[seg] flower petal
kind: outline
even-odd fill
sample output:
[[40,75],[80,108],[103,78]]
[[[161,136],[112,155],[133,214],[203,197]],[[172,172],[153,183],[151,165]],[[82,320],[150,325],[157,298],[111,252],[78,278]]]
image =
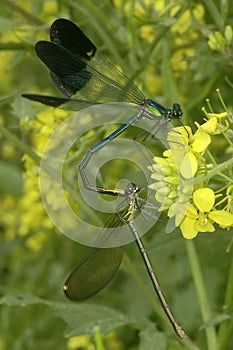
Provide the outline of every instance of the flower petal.
[[227,117],[227,112],[223,112],[221,113],[208,113],[209,118],[219,118],[219,119]]
[[200,211],[201,212],[209,212],[212,208],[215,202],[215,195],[213,190],[209,188],[201,188],[197,190],[196,190],[193,195],[193,201],[195,205]]
[[209,218],[218,224],[223,227],[229,227],[233,226],[233,214],[225,211],[223,210],[215,210],[211,212],[210,212],[208,216]]
[[189,138],[192,134],[191,128],[188,126],[183,126],[179,127],[176,127],[169,131],[168,135],[167,140],[171,148],[178,148],[186,146],[188,146],[189,140]]
[[196,206],[194,206],[191,204],[190,203],[186,212],[186,215],[191,219],[197,219],[198,217],[198,213],[195,207]]
[[183,237],[187,239],[192,239],[196,237],[198,233],[198,231],[195,227],[194,225],[196,221],[196,220],[191,219],[187,217],[186,216],[180,225],[180,227]]
[[201,125],[201,130],[206,132],[207,133],[211,134],[215,132],[216,130],[218,121],[216,117],[213,117]]
[[195,133],[194,137],[194,141],[192,144],[192,150],[195,152],[201,153],[202,152],[206,149],[211,142],[211,138],[207,132],[204,132],[199,130]]
[[187,152],[189,153],[186,153],[181,163],[179,170],[181,174],[185,179],[188,179],[193,178],[197,170],[198,165],[197,164],[197,160],[195,156],[192,152]]

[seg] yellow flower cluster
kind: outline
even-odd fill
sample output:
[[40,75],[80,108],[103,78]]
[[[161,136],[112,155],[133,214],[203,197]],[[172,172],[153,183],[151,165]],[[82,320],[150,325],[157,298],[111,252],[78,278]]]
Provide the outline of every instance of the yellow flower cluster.
[[[205,16],[205,7],[200,3],[196,3],[182,11],[184,1],[167,1],[161,0],[157,1],[147,0],[140,1],[120,0],[114,0],[113,2],[116,9],[120,9],[124,11],[125,15],[136,21],[138,30],[137,35],[144,42],[148,43],[148,48],[151,47],[151,59],[148,59],[147,66],[147,74],[145,78],[145,84],[151,96],[160,94],[164,84],[163,76],[165,73],[158,72],[156,60],[169,54],[169,65],[172,67],[173,75],[177,77],[182,76],[185,70],[188,69],[190,62],[186,59],[196,55],[194,45],[190,45],[191,42],[195,42],[199,35],[200,27],[203,25]],[[170,31],[172,39],[172,49],[167,52],[167,41],[162,39]],[[140,50],[137,54],[140,60]],[[139,81],[137,86],[141,87]]]
[[37,114],[36,118],[32,119],[25,115],[25,118],[20,120],[20,124],[21,130],[30,132],[33,136],[30,147],[29,147],[32,151],[38,157],[38,161],[32,158],[30,154],[25,154],[22,159],[24,164],[24,183],[22,196],[16,198],[12,195],[8,194],[2,199],[1,213],[4,220],[2,220],[5,227],[6,237],[7,239],[11,239],[18,235],[28,237],[26,242],[28,247],[33,250],[38,250],[48,237],[47,231],[53,229],[53,225],[46,213],[42,204],[39,185],[39,172],[40,170],[39,157],[42,153],[48,138],[59,124],[67,115],[66,111],[58,110],[51,110],[51,108],[47,108]]
[[[197,130],[193,135],[190,127],[184,126],[174,128],[168,132],[168,143],[170,148],[163,153],[163,157],[154,157],[154,164],[149,167],[151,174],[151,179],[157,180],[149,186],[156,191],[155,195],[155,199],[161,204],[160,211],[168,211],[168,217],[175,217],[175,225],[180,227],[183,236],[189,240],[197,236],[198,232],[211,232],[215,231],[215,224],[224,229],[228,229],[233,226],[233,201],[232,180],[229,176],[227,183],[221,188],[214,191],[207,185],[210,185],[209,180],[215,176],[220,176],[221,179],[227,179],[227,171],[233,166],[228,161],[224,162],[225,166],[216,163],[208,148],[213,141],[213,135],[223,134],[229,128],[228,113],[224,112],[219,114],[204,112],[208,118],[202,125],[195,123]],[[224,187],[226,189],[224,198],[223,191]],[[223,197],[219,203],[218,200],[221,197]],[[221,210],[216,208],[221,206]],[[228,203],[223,206],[224,202]]]

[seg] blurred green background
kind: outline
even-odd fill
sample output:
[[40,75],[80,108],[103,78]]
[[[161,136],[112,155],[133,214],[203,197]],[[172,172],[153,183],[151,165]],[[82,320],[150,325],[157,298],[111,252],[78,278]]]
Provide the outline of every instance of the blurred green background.
[[[228,249],[232,236],[232,231],[201,234],[192,242],[185,241],[178,230],[169,235],[164,233],[165,222],[158,223],[144,239],[164,291],[175,314],[190,338],[181,342],[174,333],[155,297],[137,249],[132,243],[126,249],[127,255],[117,276],[107,288],[87,302],[79,304],[71,303],[64,298],[62,287],[65,279],[88,249],[62,235],[53,225],[43,208],[39,190],[39,157],[48,137],[56,126],[67,116],[64,111],[54,111],[42,105],[35,106],[21,98],[23,91],[57,95],[57,90],[50,79],[48,71],[34,54],[34,45],[37,40],[49,40],[49,27],[56,18],[63,17],[69,18],[83,29],[104,55],[138,85],[145,95],[166,106],[171,106],[174,101],[182,104],[184,112],[183,123],[192,126],[194,121],[203,121],[201,109],[208,97],[215,112],[223,112],[216,93],[216,87],[220,89],[226,105],[232,108],[233,66],[232,40],[230,28],[233,24],[233,4],[230,0],[178,1],[127,0],[77,1],[48,0],[22,1],[1,0],[0,5],[0,122],[1,130],[0,191],[1,195],[0,216],[0,291],[1,295],[0,334],[0,350],[53,349],[90,350],[95,349],[126,350],[137,349],[210,349],[229,350],[233,348],[232,322],[233,295],[233,263],[232,250]],[[90,147],[110,132],[103,128],[97,133],[87,134],[76,160],[72,164],[69,176],[75,178],[76,164]],[[190,254],[197,252],[196,258],[204,282],[206,301],[196,292],[192,269],[189,264]],[[203,302],[211,315],[208,320],[203,313]]]

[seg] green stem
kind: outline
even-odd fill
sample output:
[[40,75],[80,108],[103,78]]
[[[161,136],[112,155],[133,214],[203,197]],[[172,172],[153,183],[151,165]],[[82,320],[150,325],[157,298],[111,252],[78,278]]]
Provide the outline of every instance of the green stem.
[[[206,154],[210,157],[209,158],[213,165],[213,169],[216,169],[218,165],[216,162],[215,158],[214,157],[208,149],[207,150]],[[232,181],[232,180],[231,176],[228,176],[221,172],[220,174],[219,172],[219,176],[223,178],[227,181],[227,183]],[[208,171],[207,172],[208,174]]]
[[215,166],[213,169],[209,170],[208,171],[207,173],[199,175],[197,177],[190,179],[185,182],[188,185],[194,185],[200,183],[204,181],[208,181],[209,180],[213,177],[217,175],[221,175],[221,173],[233,167],[233,158],[229,159],[224,162]]
[[0,50],[3,51],[3,50],[5,51],[9,50],[13,51],[24,50],[30,50],[34,47],[33,46],[25,42],[16,43],[12,42],[8,42],[6,43],[0,43]]
[[217,26],[222,33],[224,29],[224,23],[222,17],[215,4],[212,0],[203,0],[203,2],[205,5],[210,15],[214,21],[216,26],[216,28]]
[[[203,323],[205,323],[211,320],[211,313],[206,290],[205,287],[201,268],[198,259],[194,243],[195,242],[191,240],[186,240],[186,248],[189,260],[189,262],[194,281],[195,286],[202,315]],[[217,350],[217,341],[216,332],[214,326],[209,326],[204,328],[206,335],[208,347],[209,350]]]
[[12,10],[12,12],[17,12],[19,13],[25,18],[29,21],[33,22],[34,23],[37,25],[44,25],[45,23],[41,20],[30,13],[28,12],[24,9],[15,3],[15,1],[5,0],[1,0],[1,4],[4,5]]
[[171,67],[171,54],[170,50],[171,46],[169,40],[169,39],[163,42],[163,55],[162,70],[162,74],[164,78],[163,80],[164,88],[164,93],[168,95],[171,101],[178,101],[181,99],[180,98]]
[[[219,343],[219,349],[223,350],[227,349],[229,338],[233,331],[233,321],[231,318],[231,320],[227,322],[228,321],[223,322],[220,326],[218,335]],[[233,257],[231,260],[229,271],[228,281],[226,291],[224,303],[227,307],[228,306],[232,304],[233,296]]]
[[100,332],[97,326],[94,330],[94,335],[95,349],[98,350],[105,350],[105,347],[103,341],[103,336]]

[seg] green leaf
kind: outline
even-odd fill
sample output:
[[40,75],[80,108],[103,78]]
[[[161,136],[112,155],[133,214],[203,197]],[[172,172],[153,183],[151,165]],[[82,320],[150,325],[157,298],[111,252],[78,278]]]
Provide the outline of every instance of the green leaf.
[[11,93],[3,95],[0,96],[0,105],[1,107],[5,105],[6,104],[10,103],[14,98],[17,92],[11,92]]
[[167,348],[167,338],[165,334],[161,332],[158,332],[152,323],[147,322],[146,328],[143,329],[140,333],[140,343],[139,350],[166,350]]
[[64,320],[67,324],[66,335],[68,337],[84,334],[91,336],[93,336],[97,326],[101,333],[108,333],[118,327],[131,323],[136,323],[136,319],[118,311],[108,307],[91,304],[76,304],[64,303],[48,301],[28,293],[20,292],[16,292],[14,293],[9,293],[0,299],[0,305],[17,306],[21,306],[21,307],[34,304],[42,304],[46,305],[52,309],[55,315]]
[[201,329],[203,329],[211,326],[215,326],[220,324],[225,321],[232,319],[233,316],[231,315],[227,315],[229,314],[220,313],[222,314],[219,314],[214,317],[209,321],[204,323],[200,328]]
[[94,334],[94,330],[97,326],[101,333],[108,333],[114,329],[129,323],[135,323],[135,319],[116,310],[103,306],[96,305],[92,304],[60,304],[56,306],[52,305],[57,316],[61,318],[65,321],[67,325],[66,334],[69,337],[84,334],[91,336]]
[[13,292],[3,296],[0,300],[0,305],[15,306],[24,306],[28,305],[41,303],[43,300],[40,298],[29,293],[21,292]]

